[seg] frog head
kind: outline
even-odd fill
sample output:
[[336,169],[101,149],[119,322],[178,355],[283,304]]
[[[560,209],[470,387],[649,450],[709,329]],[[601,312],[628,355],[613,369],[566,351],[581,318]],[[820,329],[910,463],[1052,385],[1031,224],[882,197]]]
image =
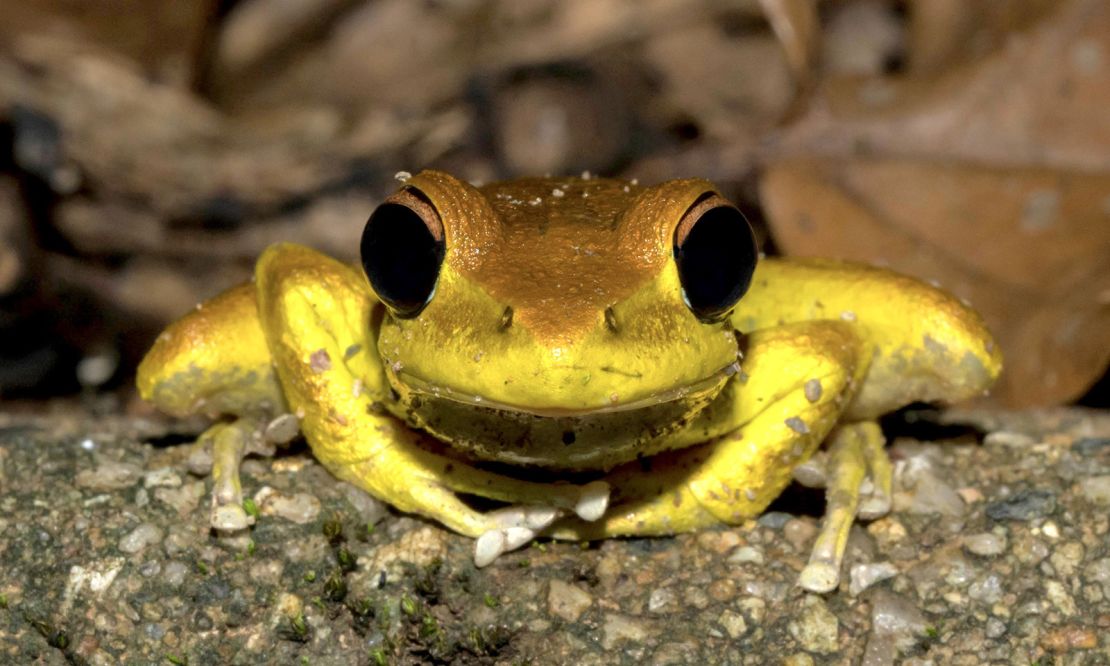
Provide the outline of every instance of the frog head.
[[480,456],[510,462],[574,468],[605,466],[645,453],[644,445],[709,404],[739,367],[739,338],[726,316],[749,286],[758,251],[750,228],[740,211],[703,179],[672,180],[650,188],[615,180],[578,178],[518,180],[477,188],[437,171],[426,171],[412,178],[370,216],[361,240],[362,263],[371,289],[384,305],[376,346],[405,418]]

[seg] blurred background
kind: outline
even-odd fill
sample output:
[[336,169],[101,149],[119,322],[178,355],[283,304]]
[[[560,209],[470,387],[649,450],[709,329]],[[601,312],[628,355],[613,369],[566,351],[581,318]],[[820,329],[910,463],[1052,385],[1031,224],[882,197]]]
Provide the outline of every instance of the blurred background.
[[9,0],[0,5],[0,401],[34,408],[45,397],[85,395],[111,407],[134,405],[130,385],[135,364],[161,327],[205,298],[249,277],[253,260],[269,243],[290,239],[352,261],[362,225],[375,205],[396,187],[394,173],[436,167],[476,182],[523,175],[595,173],[650,182],[691,175],[712,179],[749,214],[768,253],[849,257],[889,266],[941,284],[981,310],[1004,346],[1008,371],[993,400],[1002,405],[1107,404],[1105,371],[1110,353],[1110,4],[1103,0],[100,0]]

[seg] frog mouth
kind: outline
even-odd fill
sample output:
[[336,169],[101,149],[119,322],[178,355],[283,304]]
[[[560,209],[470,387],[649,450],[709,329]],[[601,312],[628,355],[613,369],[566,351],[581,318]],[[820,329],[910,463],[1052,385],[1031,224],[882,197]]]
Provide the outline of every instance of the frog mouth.
[[734,361],[702,379],[688,384],[664,390],[626,402],[617,402],[599,407],[573,408],[525,406],[491,399],[471,393],[457,390],[441,384],[434,384],[403,370],[396,371],[387,365],[387,372],[391,384],[403,386],[415,396],[440,400],[445,400],[473,407],[509,412],[527,416],[561,418],[578,417],[636,411],[668,403],[699,398],[707,394],[716,394],[728,379],[741,372],[739,361]]

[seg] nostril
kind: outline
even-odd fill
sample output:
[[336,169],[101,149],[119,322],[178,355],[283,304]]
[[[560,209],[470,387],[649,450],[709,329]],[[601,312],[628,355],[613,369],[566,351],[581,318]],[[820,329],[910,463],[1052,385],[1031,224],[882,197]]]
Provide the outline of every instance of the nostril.
[[606,326],[612,333],[616,333],[619,331],[615,313],[612,307],[607,307],[604,312],[604,317]]
[[572,431],[569,430],[562,433],[562,441],[564,445],[569,445],[573,444],[576,440],[576,434]]
[[498,330],[503,331],[507,330],[512,325],[513,317],[513,310],[511,306],[506,306],[499,321]]

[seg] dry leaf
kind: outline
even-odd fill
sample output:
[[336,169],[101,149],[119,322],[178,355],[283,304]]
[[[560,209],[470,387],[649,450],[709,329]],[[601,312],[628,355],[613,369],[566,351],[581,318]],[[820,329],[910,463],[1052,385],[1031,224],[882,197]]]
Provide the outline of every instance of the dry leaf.
[[783,139],[760,187],[772,229],[781,249],[790,254],[842,256],[886,264],[926,279],[934,279],[974,304],[989,321],[1007,355],[1006,373],[995,395],[1010,405],[1050,404],[1077,398],[1104,373],[1110,354],[1110,113],[1110,4],[1100,0],[1072,0],[991,55],[940,77],[835,81],[826,91],[826,98]]
[[887,265],[942,285],[980,310],[997,336],[1006,356],[1006,372],[994,395],[1011,405],[1047,404],[1075,398],[1100,376],[1110,357],[1110,185],[1110,174],[1088,174],[1041,169],[1003,169],[953,163],[930,163],[901,160],[818,161],[801,159],[781,162],[766,173],[760,190],[779,246],[786,254],[842,257]]

